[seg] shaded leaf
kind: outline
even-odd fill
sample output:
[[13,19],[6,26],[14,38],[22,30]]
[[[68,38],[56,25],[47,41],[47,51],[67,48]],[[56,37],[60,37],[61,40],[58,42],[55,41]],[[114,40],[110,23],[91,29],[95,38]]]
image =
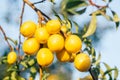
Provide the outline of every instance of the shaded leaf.
[[110,69],[104,72],[103,76],[105,76],[107,74],[112,73],[110,72],[117,69],[113,68],[111,69]]
[[119,17],[115,12],[111,10],[111,11],[113,15],[113,21],[115,22],[116,28],[117,30],[120,24],[120,18]]
[[110,3],[112,0],[109,0]]
[[115,67],[114,74],[114,80],[116,80],[118,76],[118,72],[119,74],[117,67]]
[[101,68],[100,71],[101,77],[99,77],[103,80],[106,79],[106,76],[102,76],[104,75],[104,72]]
[[120,22],[115,22],[116,26],[116,28],[117,30],[120,24]]
[[80,4],[85,3],[85,1],[75,0],[72,0],[68,1],[68,3],[66,5],[67,10],[68,9],[79,5]]
[[84,38],[92,35],[96,30],[97,19],[95,14],[92,14],[92,19],[89,26],[87,31],[82,37]]
[[9,72],[7,72],[7,69],[11,66],[7,64],[1,64],[0,67],[0,80],[2,80],[5,76],[9,75]]
[[120,20],[119,16],[113,11],[111,9],[111,11],[113,15],[113,21],[115,22],[119,22]]
[[86,10],[86,8],[83,9],[78,11],[76,11],[76,13],[81,14],[83,14]]
[[53,12],[60,22],[62,21],[60,17],[56,11],[54,9]]

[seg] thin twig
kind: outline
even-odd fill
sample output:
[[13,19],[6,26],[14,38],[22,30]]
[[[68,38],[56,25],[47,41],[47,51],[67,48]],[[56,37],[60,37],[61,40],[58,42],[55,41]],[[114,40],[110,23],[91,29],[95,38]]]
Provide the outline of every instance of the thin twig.
[[40,67],[40,80],[42,80],[43,73],[42,70],[42,66],[38,66]]
[[98,8],[103,8],[108,6],[109,5],[102,6],[95,4],[92,0],[88,0],[90,4]]
[[40,11],[44,17],[45,16],[48,20],[51,20],[51,18],[46,15],[46,14],[41,11]]
[[4,38],[8,45],[10,49],[11,52],[13,49],[9,42],[5,33],[0,24],[0,29],[3,34]]
[[[21,10],[20,21],[20,25],[19,30],[21,26],[23,21],[23,17],[25,6],[25,2],[23,2],[22,11]],[[21,35],[19,31],[19,37],[18,50],[18,57],[20,60],[20,51],[21,39]]]
[[36,4],[41,3],[47,0],[43,0],[41,1],[35,2],[32,4]]
[[93,79],[94,80],[98,80],[96,76],[95,78],[95,74],[93,73],[91,68],[90,67],[89,72],[91,75]]
[[38,16],[38,21],[40,25],[41,23],[44,19],[44,18],[41,13],[40,10],[35,7],[34,4],[33,4],[28,0],[22,0],[27,4],[36,12]]

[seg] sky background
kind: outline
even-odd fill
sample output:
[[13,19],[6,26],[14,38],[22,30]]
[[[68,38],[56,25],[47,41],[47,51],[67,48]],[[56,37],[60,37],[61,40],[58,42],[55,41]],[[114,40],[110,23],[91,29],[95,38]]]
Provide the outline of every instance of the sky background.
[[[120,28],[116,31],[114,23],[108,21],[102,17],[98,19],[97,27],[101,30],[104,29],[106,29],[106,25],[108,28],[109,26],[113,29],[110,29],[103,32],[105,33],[101,33],[102,35],[100,40],[97,45],[98,46],[94,46],[99,54],[99,51],[102,55],[102,61],[106,62],[107,63],[112,67],[116,66],[120,69],[120,37]],[[11,2],[15,0],[2,0],[0,3],[0,24],[5,31],[7,35],[8,36],[16,40],[18,40],[19,28],[19,16],[20,18],[22,0],[19,0],[19,3],[16,4]],[[87,10],[86,13],[81,16],[77,15],[72,19],[76,20],[82,27],[83,25],[83,23],[87,22],[91,19],[90,18],[88,15],[91,11],[95,10],[95,8],[90,6]],[[30,7],[26,6],[25,9],[23,21],[30,20],[32,20],[37,23],[37,16],[36,14]],[[52,5],[53,4],[49,2],[45,2],[39,5],[35,5],[38,7],[45,13],[51,17],[52,17],[51,11],[52,12],[51,8],[53,8]],[[120,17],[120,1],[118,0],[113,0],[113,1],[110,5],[110,6]],[[0,33],[0,54],[1,56],[3,52],[4,54],[4,49],[5,49],[7,45],[3,38],[3,36],[1,32]],[[83,77],[85,75],[89,73],[81,73],[74,68],[73,80],[77,80],[79,77]],[[6,15],[11,15],[9,16],[11,21],[10,23],[7,23],[5,19],[4,19]],[[105,4],[100,1],[102,0],[92,0],[96,2],[96,3],[103,4]],[[12,14],[5,14],[8,12],[12,12]],[[56,2],[60,2],[60,0],[56,0]],[[120,80],[120,74],[118,79],[119,80]],[[34,0],[36,1],[38,1],[39,0]],[[60,5],[55,5],[58,6]]]

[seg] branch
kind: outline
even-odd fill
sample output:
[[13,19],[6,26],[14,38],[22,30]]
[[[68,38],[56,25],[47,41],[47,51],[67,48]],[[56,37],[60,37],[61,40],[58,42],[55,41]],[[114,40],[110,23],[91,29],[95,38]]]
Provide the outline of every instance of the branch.
[[[23,2],[21,15],[20,16],[20,25],[19,29],[20,31],[20,28],[22,24],[23,20],[23,16],[25,7],[25,2]],[[18,48],[18,57],[20,60],[20,51],[21,39],[21,35],[19,31],[19,39]]]
[[22,0],[27,4],[36,12],[38,16],[38,21],[40,25],[41,23],[44,19],[44,16],[43,18],[42,14],[39,9],[38,9],[33,5],[35,4],[33,4],[28,0]]
[[0,29],[3,34],[4,38],[8,45],[10,49],[11,52],[13,49],[9,42],[5,33],[0,24]]
[[90,66],[89,72],[91,75],[93,79],[94,80],[98,80],[94,73],[93,74],[92,70]]
[[42,66],[38,66],[40,67],[40,80],[42,80],[43,73],[42,70]]
[[32,4],[36,4],[41,3],[47,0],[43,0],[41,1],[35,2]]
[[88,0],[91,5],[96,7],[99,8],[103,8],[108,6],[109,5],[102,6],[95,4],[92,0]]

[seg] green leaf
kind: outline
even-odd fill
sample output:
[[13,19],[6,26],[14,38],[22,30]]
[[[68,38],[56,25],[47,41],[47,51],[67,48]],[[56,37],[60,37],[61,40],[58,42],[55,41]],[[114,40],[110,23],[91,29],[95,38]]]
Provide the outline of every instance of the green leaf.
[[37,71],[35,67],[31,67],[30,70],[31,73],[36,73]]
[[9,72],[7,72],[7,69],[11,66],[7,64],[1,64],[0,67],[0,73],[1,71],[0,76],[0,80],[2,80],[5,76],[9,75]]
[[28,61],[28,65],[31,66],[34,64],[35,64],[35,60],[34,59],[30,59],[32,60]]
[[96,30],[97,19],[95,14],[92,14],[92,19],[89,26],[87,31],[82,37],[84,38],[92,35]]
[[115,22],[119,22],[120,20],[119,16],[118,16],[116,12],[115,14],[115,12],[111,10],[111,11],[113,15],[113,21]]
[[76,13],[81,14],[83,14],[86,10],[86,8],[81,9],[83,10],[76,11]]
[[51,3],[55,4],[55,0],[50,0],[50,2],[53,2]]
[[120,24],[120,22],[115,22],[116,26],[116,28],[117,30]]
[[113,15],[113,21],[115,22],[116,28],[117,30],[120,24],[120,18],[119,17],[115,12],[111,10],[111,11]]
[[111,69],[110,69],[104,72],[103,76],[105,76],[106,74],[113,75],[108,73],[112,73],[110,72],[117,69],[113,68]]
[[67,9],[72,8],[79,5],[80,4],[85,3],[85,1],[75,0],[71,0],[67,2],[69,3],[66,4],[66,7]]
[[20,64],[26,68],[28,68],[28,66],[26,62],[25,61],[21,61],[21,63]]
[[16,71],[13,71],[11,74],[11,79],[13,80],[17,80],[17,77],[16,79],[17,75]]
[[119,72],[117,68],[118,67],[115,67],[114,74],[114,80],[116,80],[118,76]]
[[104,80],[105,79],[106,80],[106,77],[107,76],[103,76],[104,74],[104,72],[101,68],[100,71],[101,77],[99,77],[103,79],[102,80]]
[[110,3],[112,0],[109,0]]
[[26,79],[20,76],[17,76],[17,80],[24,80]]
[[10,80],[10,78],[11,77],[7,76],[2,79],[4,80]]
[[[107,64],[107,63],[103,62],[103,63],[108,71],[109,70],[112,68]],[[112,75],[111,71],[109,74]]]

